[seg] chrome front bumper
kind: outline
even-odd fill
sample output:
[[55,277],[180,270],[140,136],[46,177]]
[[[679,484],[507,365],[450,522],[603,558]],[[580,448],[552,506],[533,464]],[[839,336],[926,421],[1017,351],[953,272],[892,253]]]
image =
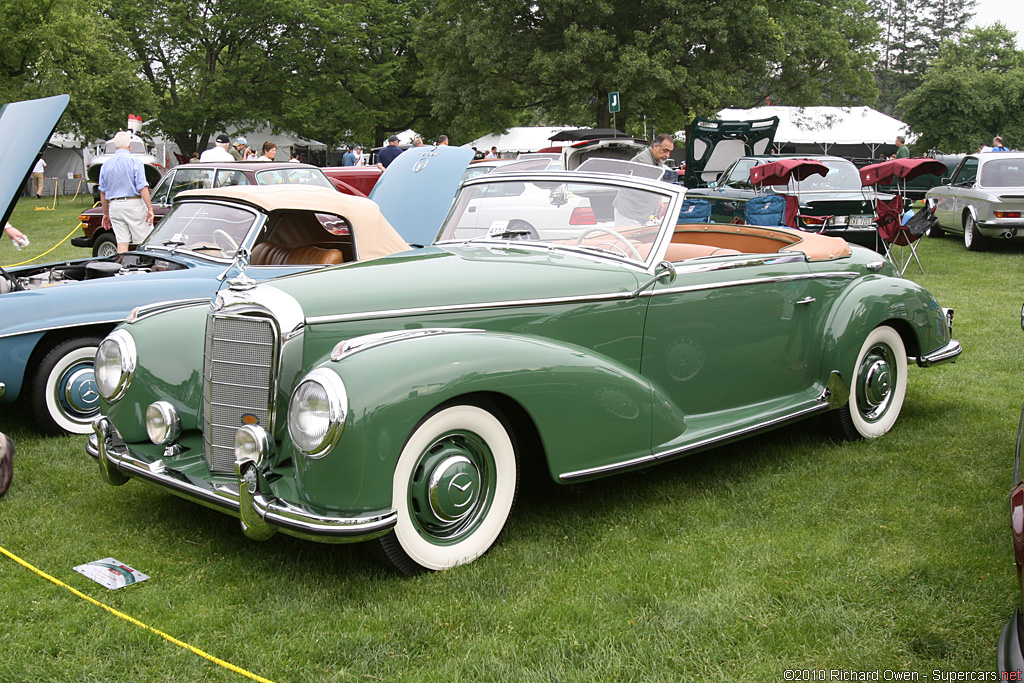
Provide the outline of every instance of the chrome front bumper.
[[939,349],[923,356],[919,357],[916,362],[921,367],[930,367],[955,361],[962,352],[962,348],[957,340],[950,340],[946,345]]
[[131,478],[138,478],[166,489],[186,499],[240,517],[244,534],[256,540],[263,540],[278,532],[318,542],[341,543],[366,540],[386,534],[397,524],[397,512],[391,509],[358,517],[340,517],[322,513],[277,498],[261,490],[265,483],[262,478],[249,470],[256,466],[249,461],[236,463],[236,481],[234,485],[220,485],[191,477],[169,468],[158,457],[149,463],[130,451],[106,417],[100,416],[93,423],[94,434],[88,439],[86,453],[97,459],[103,479],[114,486],[124,484]]

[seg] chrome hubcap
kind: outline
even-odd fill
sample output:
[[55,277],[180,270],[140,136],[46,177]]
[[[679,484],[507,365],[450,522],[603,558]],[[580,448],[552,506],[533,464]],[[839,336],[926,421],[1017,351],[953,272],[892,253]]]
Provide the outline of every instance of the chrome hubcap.
[[73,419],[80,420],[93,416],[98,412],[100,399],[96,386],[94,374],[93,362],[83,360],[70,366],[62,373],[61,378],[57,386],[61,405],[66,414]]
[[892,351],[887,347],[878,346],[871,349],[865,356],[862,362],[859,374],[860,381],[857,388],[858,409],[865,420],[872,421],[879,419],[886,411],[891,403],[895,384],[895,365]]
[[468,532],[473,530],[485,513],[493,495],[491,455],[485,443],[473,434],[461,432],[446,435],[435,441],[422,455],[413,473],[409,488],[410,503],[419,532],[435,541],[455,542]]

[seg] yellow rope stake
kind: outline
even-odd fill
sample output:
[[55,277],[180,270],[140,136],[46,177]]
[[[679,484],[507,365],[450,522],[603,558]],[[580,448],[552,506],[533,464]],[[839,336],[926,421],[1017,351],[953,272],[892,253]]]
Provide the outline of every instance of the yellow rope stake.
[[261,683],[272,683],[274,682],[247,671],[230,663],[215,657],[195,647],[170,636],[92,598],[55,578],[43,572],[0,546],[0,552],[4,555],[43,578],[69,591],[75,595],[97,606],[118,617],[155,634],[178,646],[188,650],[197,655],[224,668]]
[[69,239],[74,234],[78,231],[82,224],[79,224],[62,240],[46,251],[28,260],[18,263],[1,266],[4,268],[9,268],[28,264],[39,259],[53,251],[58,247]]
[[55,180],[55,185],[53,197],[53,204],[51,207],[47,207],[43,206],[35,207],[35,210],[55,210],[56,205],[57,201],[57,189],[56,178]]

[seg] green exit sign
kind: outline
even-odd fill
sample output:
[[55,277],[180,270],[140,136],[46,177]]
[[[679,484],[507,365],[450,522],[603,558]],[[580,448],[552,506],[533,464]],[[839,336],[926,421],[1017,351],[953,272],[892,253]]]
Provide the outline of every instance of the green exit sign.
[[613,92],[608,94],[608,105],[610,113],[616,113],[620,111],[621,102],[620,100],[620,96],[618,92]]

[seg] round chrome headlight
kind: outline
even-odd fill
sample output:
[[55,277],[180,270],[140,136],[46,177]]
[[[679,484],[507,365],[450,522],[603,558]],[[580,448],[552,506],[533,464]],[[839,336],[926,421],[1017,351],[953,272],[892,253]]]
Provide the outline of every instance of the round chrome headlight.
[[288,431],[293,443],[299,451],[310,457],[321,457],[336,444],[343,430],[347,412],[347,394],[343,381],[333,372],[322,368],[310,372],[293,391],[288,410]]
[[148,436],[153,443],[159,445],[165,445],[175,442],[180,434],[181,429],[180,418],[174,407],[166,401],[156,401],[148,407],[146,413],[146,427]]
[[100,344],[97,350],[94,369],[97,388],[102,397],[109,402],[115,402],[123,396],[130,383],[137,364],[137,354],[134,340],[128,332],[119,328],[106,337]]

